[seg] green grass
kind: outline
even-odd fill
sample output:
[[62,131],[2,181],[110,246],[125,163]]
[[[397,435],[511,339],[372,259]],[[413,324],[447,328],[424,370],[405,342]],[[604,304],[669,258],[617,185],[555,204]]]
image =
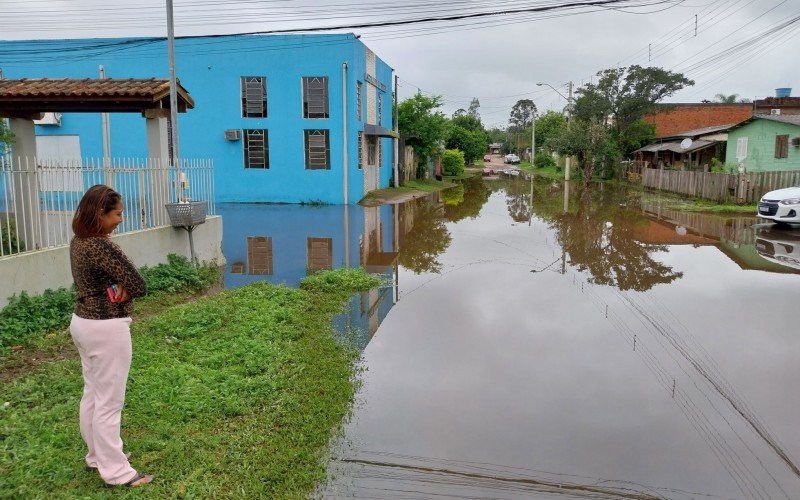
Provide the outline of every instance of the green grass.
[[[61,288],[56,290],[47,290],[41,295],[29,295],[25,293],[10,298],[8,303],[0,312],[0,366],[2,368],[4,359],[12,353],[10,347],[25,347],[36,346],[47,339],[47,334],[64,329],[68,326],[72,314],[75,295],[74,289]],[[164,303],[174,303],[175,294],[195,294],[203,291],[220,281],[220,272],[216,265],[210,265],[195,267],[185,257],[169,254],[168,262],[151,267],[144,267],[140,270],[147,285],[148,295],[136,301],[135,306],[138,310],[143,307],[152,310],[161,310]]]
[[656,200],[666,208],[677,210],[692,212],[699,212],[723,214],[734,214],[739,215],[743,214],[756,216],[757,208],[757,204],[748,204],[742,205],[731,203],[720,203],[704,199],[684,197],[674,193],[646,190],[644,192],[646,197]]
[[156,481],[143,489],[105,490],[96,474],[83,471],[84,446],[78,433],[77,413],[82,384],[79,359],[69,359],[43,364],[34,372],[0,386],[0,498],[118,498],[144,494],[150,498],[305,498],[325,475],[326,448],[350,409],[355,392],[355,353],[333,339],[331,320],[352,293],[379,285],[381,280],[358,269],[323,272],[305,281],[301,289],[258,283],[198,300],[133,323],[134,355],[123,418],[123,437],[135,467],[156,474]]
[[534,174],[540,176],[553,179],[564,180],[564,173],[563,169],[560,169],[555,166],[538,168],[532,168],[531,164],[529,160],[522,160],[519,165],[519,169],[525,170]]

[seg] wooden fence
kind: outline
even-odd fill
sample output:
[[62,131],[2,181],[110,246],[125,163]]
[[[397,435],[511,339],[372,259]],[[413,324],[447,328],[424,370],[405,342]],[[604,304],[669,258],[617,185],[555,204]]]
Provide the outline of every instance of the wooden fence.
[[800,170],[788,171],[737,173],[721,173],[686,171],[678,171],[659,169],[643,169],[642,176],[642,186],[707,199],[719,202],[732,201],[739,203],[755,203],[767,192],[777,189],[794,186],[800,186]]

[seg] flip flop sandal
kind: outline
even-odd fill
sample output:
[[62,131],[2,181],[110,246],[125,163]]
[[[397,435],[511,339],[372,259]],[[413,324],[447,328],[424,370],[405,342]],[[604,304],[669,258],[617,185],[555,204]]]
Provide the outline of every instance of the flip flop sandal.
[[[153,478],[150,474],[137,472],[135,476],[132,479],[125,483],[119,484],[114,484],[104,483],[105,488],[115,488],[120,486],[125,487],[133,488],[143,486],[151,483]],[[148,477],[150,477],[150,481],[145,482],[137,484],[136,483]]]
[[[86,464],[85,469],[88,472],[97,472],[97,467],[94,467],[87,465]],[[125,453],[126,459],[130,460],[132,453],[130,452]]]

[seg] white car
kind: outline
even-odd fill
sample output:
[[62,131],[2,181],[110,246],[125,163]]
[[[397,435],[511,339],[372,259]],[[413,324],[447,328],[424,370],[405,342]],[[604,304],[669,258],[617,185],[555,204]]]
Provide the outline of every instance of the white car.
[[777,190],[766,193],[761,199],[758,205],[757,215],[762,218],[771,220],[779,224],[792,223],[800,223],[800,187],[792,187]]
[[513,154],[507,154],[504,158],[504,162],[510,164],[515,164],[520,163],[520,159],[517,155],[512,153]]
[[800,235],[795,231],[783,231],[770,228],[768,229],[761,229],[756,232],[755,246],[758,254],[763,258],[774,263],[800,270]]

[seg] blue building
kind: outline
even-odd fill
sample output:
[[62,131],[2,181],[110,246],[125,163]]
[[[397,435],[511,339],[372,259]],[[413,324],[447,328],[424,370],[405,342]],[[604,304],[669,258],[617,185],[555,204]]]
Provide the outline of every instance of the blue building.
[[[179,117],[180,153],[182,158],[211,158],[215,166],[215,199],[219,202],[262,202],[354,204],[369,191],[389,185],[393,167],[392,118],[392,69],[352,34],[241,36],[183,38],[176,40],[177,75],[196,103],[195,109]],[[108,78],[136,78],[165,77],[169,74],[165,39],[128,38],[122,39],[0,41],[1,64],[5,78],[97,78],[101,64]],[[37,136],[59,136],[57,141],[47,141],[50,147],[86,158],[104,156],[100,114],[63,114],[60,120],[36,128]],[[140,115],[112,114],[110,157],[147,157],[146,126]]]

